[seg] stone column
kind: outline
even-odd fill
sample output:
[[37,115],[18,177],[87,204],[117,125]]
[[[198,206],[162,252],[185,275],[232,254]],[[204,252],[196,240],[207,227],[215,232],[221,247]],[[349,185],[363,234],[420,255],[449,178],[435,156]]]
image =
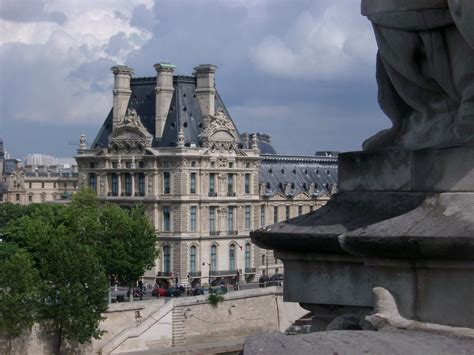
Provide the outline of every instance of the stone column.
[[127,108],[128,104],[131,94],[130,81],[133,74],[133,70],[126,66],[115,66],[111,68],[114,75],[113,100],[113,127],[124,118]]
[[135,175],[134,173],[130,173],[131,177],[131,196],[135,196]]
[[161,138],[166,120],[169,110],[174,90],[173,83],[173,74],[175,66],[169,63],[165,63],[161,62],[154,65],[154,67],[157,73],[157,83],[155,89],[156,100],[155,113],[155,134],[156,138]]

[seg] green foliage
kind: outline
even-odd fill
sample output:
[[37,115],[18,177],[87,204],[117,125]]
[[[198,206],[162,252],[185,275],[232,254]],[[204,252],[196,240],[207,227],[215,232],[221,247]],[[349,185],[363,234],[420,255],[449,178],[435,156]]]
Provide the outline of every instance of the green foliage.
[[8,339],[20,336],[23,332],[30,329],[33,324],[36,315],[38,295],[37,284],[38,286],[38,272],[33,266],[32,260],[29,254],[24,250],[13,244],[4,242],[0,242],[0,333]]
[[218,295],[214,293],[210,293],[207,299],[210,304],[213,308],[217,308],[218,304],[218,303],[223,302],[224,298],[222,295]]
[[[0,245],[5,246],[4,254],[18,262],[18,272],[1,273],[5,277],[0,280],[8,285],[20,272],[25,279],[19,278],[19,285],[24,285],[29,279],[32,283],[24,289],[31,289],[32,294],[25,296],[25,300],[37,299],[39,302],[31,302],[32,307],[24,309],[30,316],[30,322],[20,328],[30,327],[34,319],[39,321],[48,329],[54,331],[58,338],[57,352],[59,352],[64,338],[82,343],[101,334],[98,324],[107,306],[108,277],[114,276],[130,283],[143,275],[144,271],[152,266],[158,254],[157,235],[142,207],[136,207],[131,210],[125,210],[116,205],[100,203],[92,190],[84,190],[73,196],[72,202],[66,206],[39,204],[24,207],[8,204],[0,204],[0,234],[4,241]],[[7,302],[17,302],[15,307],[21,307],[20,296]],[[10,316],[3,306],[1,320]],[[14,268],[12,262],[2,263],[2,267]],[[17,332],[12,328],[11,336],[16,336]],[[36,282],[30,280],[37,277]]]

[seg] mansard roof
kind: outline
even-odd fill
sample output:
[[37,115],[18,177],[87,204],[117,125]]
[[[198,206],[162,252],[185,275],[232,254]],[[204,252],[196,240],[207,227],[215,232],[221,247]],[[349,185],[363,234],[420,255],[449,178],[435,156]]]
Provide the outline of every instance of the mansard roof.
[[[197,99],[195,95],[196,83],[196,76],[189,76],[175,75],[173,78],[174,91],[169,110],[162,137],[157,139],[155,136],[155,95],[156,77],[146,77],[132,78],[131,83],[131,87],[132,93],[127,107],[135,109],[142,123],[147,130],[153,137],[152,147],[173,147],[177,145],[178,139],[178,133],[181,128],[184,134],[185,146],[195,146],[199,147],[201,144],[199,137],[203,129],[203,119]],[[90,147],[92,148],[108,147],[108,138],[112,130],[113,114],[111,109],[97,136]],[[229,120],[233,122],[230,114],[227,110],[219,94],[216,89],[215,100],[215,106],[216,112],[221,108]],[[237,130],[237,136],[238,144],[242,144],[242,140]]]
[[310,184],[314,183],[314,195],[318,196],[331,193],[333,187],[337,182],[338,176],[337,161],[337,157],[320,155],[318,156],[287,155],[273,154],[261,154],[260,179],[260,183],[265,185],[265,196],[272,196],[277,193],[285,193],[285,186],[287,186],[291,197],[303,192],[309,193]]

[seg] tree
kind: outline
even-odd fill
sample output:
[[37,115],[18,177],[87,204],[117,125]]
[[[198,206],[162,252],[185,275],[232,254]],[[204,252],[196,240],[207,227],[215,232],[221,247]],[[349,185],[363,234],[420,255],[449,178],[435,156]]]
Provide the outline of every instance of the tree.
[[82,343],[93,337],[98,338],[102,333],[98,327],[101,315],[107,308],[106,296],[107,292],[107,282],[104,270],[94,249],[82,243],[67,227],[65,223],[65,209],[43,205],[29,216],[24,216],[8,224],[4,230],[4,234],[7,241],[15,243],[30,253],[40,276],[39,289],[40,300],[36,319],[43,325],[46,330],[54,332],[56,337],[55,352],[59,353],[64,340],[75,341]]
[[84,189],[73,197],[71,204],[67,208],[68,224],[81,240],[88,244],[93,245],[105,269],[109,279],[116,278],[126,282],[129,286],[129,292],[133,282],[140,278],[146,270],[152,267],[159,254],[157,235],[153,226],[146,215],[142,206],[137,206],[129,210],[115,204],[99,203],[94,191],[89,189]]
[[8,353],[11,353],[11,343],[12,339],[19,336],[24,332],[31,329],[36,317],[38,301],[38,272],[33,266],[33,262],[30,255],[24,250],[13,244],[4,242],[0,242],[0,332],[8,341]]
[[116,277],[128,283],[130,293],[132,283],[140,278],[143,274],[145,270],[151,268],[159,254],[156,231],[147,218],[142,207],[136,207],[129,211],[122,208],[116,205],[108,205],[103,208],[101,216],[100,223],[103,229],[99,236],[97,243],[100,256],[108,273],[109,277]]

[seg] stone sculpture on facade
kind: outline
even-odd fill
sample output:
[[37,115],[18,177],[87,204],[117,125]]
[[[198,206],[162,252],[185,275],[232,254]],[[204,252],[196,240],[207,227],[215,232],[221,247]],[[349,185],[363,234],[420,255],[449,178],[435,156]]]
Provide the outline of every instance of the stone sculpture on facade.
[[377,79],[379,87],[379,102],[382,109],[393,123],[393,127],[379,133],[364,143],[364,150],[395,149],[411,150],[426,148],[440,148],[463,145],[474,145],[474,56],[474,26],[471,16],[474,11],[474,3],[470,0],[404,0],[400,1],[362,0],[362,13],[372,22],[378,47],[377,62]]
[[118,150],[122,149],[131,150],[135,149],[137,150],[141,150],[146,147],[150,147],[153,138],[151,135],[143,125],[135,109],[129,108],[122,120],[115,125],[109,139],[109,149]]

